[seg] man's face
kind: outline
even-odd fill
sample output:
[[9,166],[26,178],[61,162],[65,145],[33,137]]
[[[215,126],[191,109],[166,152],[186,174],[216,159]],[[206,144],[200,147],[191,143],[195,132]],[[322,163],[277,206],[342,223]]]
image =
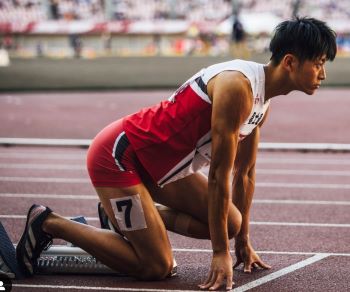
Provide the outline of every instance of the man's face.
[[320,87],[322,80],[325,80],[326,76],[325,65],[326,59],[326,55],[322,56],[313,60],[307,60],[302,63],[299,63],[295,78],[296,85],[298,90],[302,91],[307,94],[311,95]]

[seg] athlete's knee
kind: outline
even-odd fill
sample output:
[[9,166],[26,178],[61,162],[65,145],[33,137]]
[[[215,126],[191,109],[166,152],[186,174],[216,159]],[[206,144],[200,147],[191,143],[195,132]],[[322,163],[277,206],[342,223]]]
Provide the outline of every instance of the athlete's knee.
[[173,266],[173,259],[171,255],[165,255],[153,259],[152,261],[145,261],[141,263],[142,267],[139,275],[139,279],[148,281],[149,280],[161,280],[165,278],[171,273]]
[[242,221],[242,216],[240,212],[237,212],[233,215],[235,216],[230,216],[228,219],[228,233],[229,239],[235,238],[238,234],[240,232]]

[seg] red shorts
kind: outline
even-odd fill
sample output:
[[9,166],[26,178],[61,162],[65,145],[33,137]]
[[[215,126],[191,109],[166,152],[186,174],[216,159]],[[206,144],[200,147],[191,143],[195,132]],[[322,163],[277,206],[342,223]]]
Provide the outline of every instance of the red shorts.
[[123,120],[121,119],[110,124],[97,134],[89,148],[87,155],[87,167],[92,184],[96,187],[127,187],[140,184],[141,180],[137,169],[140,165],[135,153],[130,143],[123,130]]

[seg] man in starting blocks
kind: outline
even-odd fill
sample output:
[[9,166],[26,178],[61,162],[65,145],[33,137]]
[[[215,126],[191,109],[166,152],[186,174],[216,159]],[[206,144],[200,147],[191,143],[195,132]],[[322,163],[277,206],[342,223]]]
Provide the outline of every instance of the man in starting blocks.
[[[243,262],[245,273],[256,267],[269,268],[258,256],[250,243],[249,230],[249,216],[255,182],[255,167],[260,129],[267,115],[271,98],[280,95],[285,95],[294,90],[298,90],[310,95],[316,91],[326,77],[325,62],[334,59],[336,54],[336,35],[324,22],[311,18],[297,18],[279,23],[270,42],[271,60],[266,64],[237,60],[220,63],[203,69],[188,80],[167,100],[116,121],[106,127],[95,137],[88,151],[87,166],[91,180],[101,201],[100,212],[104,211],[116,232],[77,223],[64,218],[47,207],[34,205],[29,210],[24,232],[17,248],[17,258],[20,265],[28,276],[35,271],[37,259],[53,238],[62,238],[80,247],[109,267],[143,280],[160,280],[165,278],[173,269],[173,254],[166,230],[170,230],[189,237],[211,239],[213,254],[208,277],[199,288],[217,290],[224,284],[227,290],[233,287],[233,269]],[[229,240],[234,238],[237,262],[233,265],[230,253]],[[205,165],[210,165],[208,178],[198,171]],[[154,202],[166,206],[157,209]]]

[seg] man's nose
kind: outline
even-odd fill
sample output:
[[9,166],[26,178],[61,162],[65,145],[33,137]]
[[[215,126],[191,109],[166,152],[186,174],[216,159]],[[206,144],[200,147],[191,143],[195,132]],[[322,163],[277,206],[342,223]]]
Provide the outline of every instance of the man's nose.
[[326,78],[326,71],[325,67],[322,67],[322,69],[319,75],[319,79],[321,80],[325,80]]

